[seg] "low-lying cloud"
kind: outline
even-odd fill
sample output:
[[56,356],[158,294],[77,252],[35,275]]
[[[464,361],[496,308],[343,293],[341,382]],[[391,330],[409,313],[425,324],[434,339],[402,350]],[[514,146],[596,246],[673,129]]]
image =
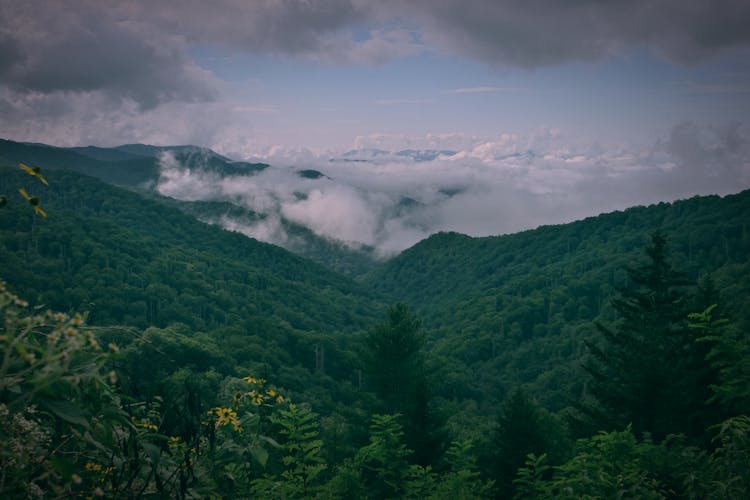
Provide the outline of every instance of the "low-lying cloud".
[[[198,168],[188,169],[168,155],[163,158],[161,177],[157,188],[162,194],[185,200],[225,200],[266,215],[257,221],[220,220],[223,226],[269,242],[285,245],[288,239],[281,219],[304,225],[322,237],[346,243],[350,247],[371,246],[383,257],[400,251],[435,232],[449,230],[475,235],[505,234],[546,224],[561,223],[604,212],[636,205],[711,193],[728,194],[750,187],[750,137],[747,129],[737,125],[705,129],[685,122],[674,127],[670,134],[648,148],[604,148],[596,144],[572,146],[559,130],[544,130],[526,137],[511,133],[476,141],[472,147],[424,161],[425,152],[416,150],[403,154],[363,149],[355,162],[345,154],[322,157],[293,155],[288,158],[281,149],[264,159],[274,166],[254,175],[222,176]],[[313,180],[299,175],[300,169],[317,169],[326,175]]]

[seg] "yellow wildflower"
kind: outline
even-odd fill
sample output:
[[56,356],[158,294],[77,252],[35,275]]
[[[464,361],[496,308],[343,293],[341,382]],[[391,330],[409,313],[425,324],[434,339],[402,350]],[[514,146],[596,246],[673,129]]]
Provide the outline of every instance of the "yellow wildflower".
[[233,409],[229,408],[221,407],[216,407],[209,412],[212,413],[217,417],[215,424],[216,428],[226,425],[231,425],[237,432],[242,430],[237,417],[237,413]]
[[89,462],[85,464],[85,469],[88,471],[92,471],[97,472],[101,471],[101,466],[98,464],[90,462]]
[[134,424],[138,427],[144,428],[150,430],[157,431],[158,427],[154,424],[150,422],[141,422]]

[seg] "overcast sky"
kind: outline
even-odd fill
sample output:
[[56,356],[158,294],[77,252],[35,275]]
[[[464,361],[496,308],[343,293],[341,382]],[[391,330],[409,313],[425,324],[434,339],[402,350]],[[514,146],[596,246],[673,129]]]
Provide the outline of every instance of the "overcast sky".
[[[746,0],[580,0],[187,0],[181,1],[109,0],[0,0],[0,138],[64,145],[112,145],[134,143],[203,145],[236,158],[257,157],[283,164],[325,165],[327,160],[354,148],[406,149],[448,149],[460,153],[449,161],[437,160],[417,168],[393,161],[354,176],[351,169],[336,172],[359,190],[371,189],[376,175],[409,175],[408,183],[455,184],[452,173],[442,183],[437,176],[468,168],[465,178],[504,187],[484,195],[512,206],[511,198],[557,191],[568,200],[567,211],[554,204],[520,224],[475,223],[498,206],[483,204],[477,192],[454,223],[428,224],[428,230],[475,224],[466,231],[482,235],[649,201],[708,192],[734,192],[750,186],[750,3]],[[645,187],[634,173],[624,180],[622,172],[668,173],[669,179]],[[607,188],[617,196],[602,194],[601,182],[616,177]]]

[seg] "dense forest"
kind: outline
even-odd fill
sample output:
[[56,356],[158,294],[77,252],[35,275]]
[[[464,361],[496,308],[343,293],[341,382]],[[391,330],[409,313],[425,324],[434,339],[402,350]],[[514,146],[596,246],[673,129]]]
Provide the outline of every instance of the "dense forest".
[[[708,196],[632,209],[510,235],[476,238],[454,233],[438,233],[391,259],[379,262],[363,253],[298,232],[318,261],[205,223],[230,210],[243,217],[263,217],[228,204],[178,202],[143,190],[141,182],[153,176],[155,150],[143,145],[72,150],[4,142],[0,178],[0,299],[3,358],[0,372],[0,496],[10,498],[79,497],[132,498],[748,498],[750,480],[750,191],[724,197]],[[210,158],[215,168],[259,169],[258,164],[233,165],[219,155]],[[17,161],[46,162],[60,169],[19,169]],[[187,147],[177,152],[184,155],[207,154]]]

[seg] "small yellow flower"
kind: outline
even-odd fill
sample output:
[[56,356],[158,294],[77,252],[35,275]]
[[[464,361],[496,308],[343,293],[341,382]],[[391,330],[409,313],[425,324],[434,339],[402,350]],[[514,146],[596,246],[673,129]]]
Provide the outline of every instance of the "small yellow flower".
[[241,379],[249,383],[254,384],[258,383],[258,380],[255,378],[251,376],[248,376]]
[[119,352],[119,347],[114,343],[110,343],[109,342],[108,347],[111,351],[116,353]]
[[117,375],[115,371],[113,370],[109,372],[108,377],[110,383],[114,385],[117,381]]
[[76,484],[81,484],[82,482],[82,477],[75,473],[71,475],[71,480]]
[[281,403],[285,400],[284,399],[282,395],[280,393],[276,398],[276,402],[280,404]]
[[209,411],[209,413],[213,413],[217,418],[215,425],[216,428],[226,425],[231,425],[237,431],[241,432],[242,430],[241,426],[238,421],[237,414],[234,410],[230,408],[220,407],[216,407]]
[[93,490],[93,492],[94,496],[99,497],[103,497],[105,494],[103,490],[99,487],[98,487]]
[[135,424],[135,426],[154,431],[158,431],[158,427],[154,424],[150,422],[139,422]]

